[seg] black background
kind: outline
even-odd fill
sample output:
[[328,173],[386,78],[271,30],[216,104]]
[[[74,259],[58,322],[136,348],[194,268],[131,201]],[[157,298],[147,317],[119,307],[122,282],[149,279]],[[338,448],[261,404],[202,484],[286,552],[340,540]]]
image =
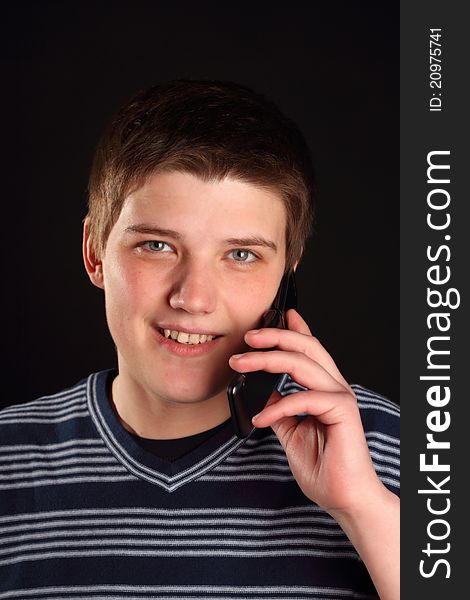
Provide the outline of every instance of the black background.
[[102,293],[89,283],[81,258],[82,221],[86,212],[86,189],[88,173],[96,141],[113,112],[137,90],[160,81],[177,77],[230,79],[249,86],[274,100],[301,128],[311,148],[317,175],[317,222],[303,262],[299,268],[300,310],[348,380],[371,388],[399,402],[399,326],[399,3],[336,2],[330,11],[322,3],[214,2],[169,2],[130,1],[122,2],[21,2],[3,10],[1,39],[2,83],[2,258],[4,314],[2,406],[27,400],[68,387],[89,373],[115,365],[114,348],[106,326]]

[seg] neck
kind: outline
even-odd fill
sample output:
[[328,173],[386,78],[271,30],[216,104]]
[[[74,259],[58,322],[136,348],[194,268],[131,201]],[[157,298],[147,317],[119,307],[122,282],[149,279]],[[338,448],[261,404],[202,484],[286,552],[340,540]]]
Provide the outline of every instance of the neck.
[[148,391],[144,390],[133,381],[119,374],[113,381],[110,400],[124,428],[130,432],[144,438],[155,439],[175,439],[185,437],[206,431],[220,424],[229,418],[230,412],[225,390],[209,398],[192,402],[180,402],[160,398]]

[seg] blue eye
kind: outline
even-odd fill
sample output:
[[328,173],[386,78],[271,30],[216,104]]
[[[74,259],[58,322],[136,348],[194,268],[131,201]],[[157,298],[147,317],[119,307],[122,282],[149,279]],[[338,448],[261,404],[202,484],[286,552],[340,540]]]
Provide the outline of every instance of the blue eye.
[[231,253],[236,262],[245,262],[243,263],[253,262],[257,260],[257,256],[252,252],[244,249],[237,249],[232,251],[231,252]]
[[151,240],[153,241],[148,241],[144,243],[144,246],[148,246],[147,247],[151,252],[160,253],[164,251],[169,252],[167,251],[172,251],[171,247],[166,243],[161,241],[155,240]]

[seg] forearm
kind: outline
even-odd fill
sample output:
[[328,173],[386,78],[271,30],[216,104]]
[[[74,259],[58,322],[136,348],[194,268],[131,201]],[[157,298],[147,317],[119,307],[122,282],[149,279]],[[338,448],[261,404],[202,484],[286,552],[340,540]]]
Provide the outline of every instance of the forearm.
[[381,599],[382,600],[399,600],[400,593],[400,499],[384,487],[378,496],[373,498],[369,497],[367,503],[353,514],[337,514],[332,512],[332,516],[336,519],[356,549],[367,568]]

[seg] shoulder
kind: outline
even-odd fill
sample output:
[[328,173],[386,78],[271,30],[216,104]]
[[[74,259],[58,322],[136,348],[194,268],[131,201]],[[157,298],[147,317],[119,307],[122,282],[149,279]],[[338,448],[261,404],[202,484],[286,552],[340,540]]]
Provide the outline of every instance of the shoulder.
[[382,395],[358,384],[352,384],[351,387],[355,393],[365,432],[372,430],[379,430],[399,440],[399,429],[400,409],[399,405]]
[[[366,435],[373,432],[394,444],[399,443],[400,431],[400,426],[399,422],[400,414],[400,409],[399,405],[380,394],[362,386],[357,384],[352,384],[351,387],[355,395]],[[288,395],[307,389],[294,381],[287,375],[282,382],[278,389],[282,395]]]
[[0,445],[16,444],[34,439],[38,441],[42,438],[51,438],[60,435],[60,431],[67,428],[73,420],[88,416],[87,401],[87,387],[89,378],[84,378],[73,385],[54,394],[43,396],[29,402],[8,406],[0,411]]
[[[379,477],[386,487],[398,495],[400,488],[400,406],[382,395],[358,384],[352,384],[351,387],[355,394],[370,455],[376,471]],[[298,384],[288,376],[279,389],[280,393],[284,395],[295,393],[306,389]]]
[[400,485],[400,407],[389,399],[375,392],[357,384],[352,384],[352,388],[356,396],[366,439],[374,466],[379,477],[390,490],[399,495]]

